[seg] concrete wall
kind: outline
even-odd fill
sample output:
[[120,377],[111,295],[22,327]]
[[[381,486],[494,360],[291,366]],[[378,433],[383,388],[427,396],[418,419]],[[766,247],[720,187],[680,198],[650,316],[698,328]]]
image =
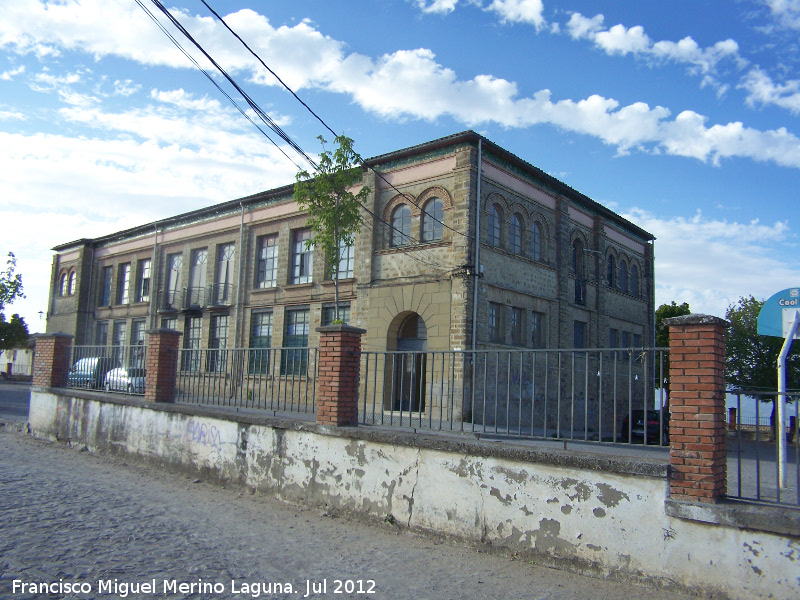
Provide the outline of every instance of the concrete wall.
[[800,539],[729,526],[707,524],[685,518],[674,506],[667,515],[667,460],[660,458],[636,458],[542,447],[467,441],[463,438],[403,434],[365,428],[325,428],[312,424],[230,414],[190,406],[156,405],[76,391],[64,396],[49,388],[33,388],[28,426],[35,436],[69,442],[98,452],[123,453],[170,467],[200,473],[209,479],[241,484],[291,502],[328,507],[472,542],[537,556],[537,561],[604,576],[638,579],[715,593],[722,597],[795,599],[800,585]]

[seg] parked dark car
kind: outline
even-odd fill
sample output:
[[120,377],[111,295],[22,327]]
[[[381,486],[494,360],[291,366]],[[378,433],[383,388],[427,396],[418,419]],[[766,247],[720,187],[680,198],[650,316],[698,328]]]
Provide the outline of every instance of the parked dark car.
[[104,382],[106,373],[117,365],[110,357],[89,357],[79,359],[70,369],[68,373],[68,387],[84,387],[94,389],[102,389]]
[[[646,430],[646,444],[651,445],[669,445],[669,413],[665,411],[663,413],[658,410],[647,410],[647,419],[645,424],[645,411],[641,410],[633,410],[630,415],[626,415],[623,419],[620,435],[621,442],[643,443]],[[662,427],[662,413],[663,415],[663,430]],[[632,417],[632,423],[629,419],[629,416]],[[629,426],[630,422],[633,426]]]

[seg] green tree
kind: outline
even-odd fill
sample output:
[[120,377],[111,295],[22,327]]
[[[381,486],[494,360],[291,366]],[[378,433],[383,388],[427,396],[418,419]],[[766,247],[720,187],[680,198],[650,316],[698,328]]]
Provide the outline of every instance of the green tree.
[[14,254],[9,251],[5,270],[0,273],[0,312],[1,314],[6,304],[11,304],[15,299],[24,298],[21,274],[15,273],[16,267],[16,258]]
[[[744,393],[773,404],[771,420],[773,431],[775,427],[777,388],[777,360],[784,342],[782,338],[759,335],[757,331],[758,316],[764,302],[750,296],[740,298],[737,303],[728,307],[725,318],[730,322],[726,335],[726,362],[725,377],[728,385],[740,389]],[[787,389],[800,389],[800,348],[795,344],[787,359],[786,365]]]
[[[726,336],[726,366],[725,375],[728,384],[742,389],[776,391],[777,387],[777,362],[784,340],[776,337],[759,335],[757,331],[758,316],[764,302],[751,297],[740,297],[737,303],[728,307],[725,318],[730,322]],[[787,360],[787,388],[800,388],[800,353],[794,347]],[[765,397],[766,400],[772,400],[775,394]]]
[[[691,314],[689,304],[685,302],[679,305],[674,301],[669,304],[663,304],[659,306],[655,313],[656,321],[656,347],[663,348],[669,347],[669,328],[663,325],[664,319]],[[667,353],[656,366],[657,379],[656,388],[664,388],[668,393],[669,387],[669,358]]]
[[29,334],[28,327],[24,320],[17,314],[13,314],[10,321],[6,321],[5,315],[0,312],[0,351],[5,351],[24,346],[26,345]]
[[332,153],[325,148],[326,140],[321,136],[317,136],[323,148],[317,172],[313,175],[304,169],[297,174],[294,195],[299,207],[309,214],[308,224],[313,232],[313,239],[307,242],[307,246],[313,246],[323,253],[326,273],[332,273],[335,289],[335,316],[339,320],[339,300],[338,269],[341,247],[354,244],[354,235],[359,231],[363,220],[361,209],[371,190],[365,185],[355,195],[351,190],[362,180],[363,172],[358,154],[353,150],[353,140],[345,136],[335,136],[337,147]]

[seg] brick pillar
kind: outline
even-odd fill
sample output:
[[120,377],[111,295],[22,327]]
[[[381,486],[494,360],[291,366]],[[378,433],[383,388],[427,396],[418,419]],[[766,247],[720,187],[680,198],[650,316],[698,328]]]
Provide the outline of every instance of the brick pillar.
[[727,322],[719,317],[693,314],[664,320],[664,324],[669,326],[670,348],[669,396],[670,418],[670,495],[672,499],[714,503],[726,494],[726,460],[725,383],[725,333]]
[[174,402],[175,393],[179,344],[181,333],[170,329],[156,329],[148,332],[148,345],[146,359],[146,382],[144,400],[152,402]]
[[73,336],[61,333],[52,334],[38,334],[34,336],[35,342],[33,374],[32,382],[34,386],[49,387],[65,387],[67,383],[67,376],[70,366],[70,354]]
[[316,389],[317,423],[336,426],[357,425],[357,401],[361,337],[367,331],[346,325],[333,325],[316,328],[320,335],[318,366],[318,380]]

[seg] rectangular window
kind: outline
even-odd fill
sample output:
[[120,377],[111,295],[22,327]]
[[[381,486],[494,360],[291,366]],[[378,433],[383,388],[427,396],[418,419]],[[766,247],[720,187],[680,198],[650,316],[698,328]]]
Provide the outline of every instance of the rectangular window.
[[532,323],[532,348],[546,348],[545,322],[545,317],[544,313],[536,312],[535,311],[531,313]]
[[641,348],[642,346],[641,334],[632,334],[632,346],[635,348]]
[[110,265],[105,267],[102,266],[100,280],[101,282],[99,304],[101,306],[111,306],[112,282],[113,269]]
[[308,342],[310,309],[288,309],[285,313],[285,327],[283,344],[284,348],[305,348],[301,350],[283,350],[281,356],[281,375],[305,375],[308,364]]
[[305,243],[311,240],[311,229],[301,229],[293,232],[292,251],[292,266],[290,282],[292,284],[310,283],[312,279],[313,246],[307,247]]
[[151,259],[145,259],[138,262],[138,275],[136,301],[139,302],[150,302],[151,278]]
[[208,253],[206,248],[202,248],[193,250],[191,256],[189,288],[187,291],[188,297],[184,299],[184,303],[188,306],[200,307],[206,305],[207,281],[207,265]]
[[619,331],[616,329],[609,329],[609,348],[617,348],[619,343]]
[[272,312],[253,313],[252,318],[250,341],[249,345],[250,349],[249,354],[249,373],[254,374],[268,374],[270,369],[270,353],[272,333]]
[[161,327],[165,329],[177,330],[177,317],[164,317],[161,321]]
[[117,304],[129,304],[129,299],[130,279],[131,265],[128,263],[119,265],[117,286]]
[[582,348],[586,347],[586,331],[587,327],[585,322],[577,321],[573,321],[573,331],[574,335],[573,348]]
[[522,346],[525,345],[525,325],[524,318],[525,312],[522,308],[512,307],[511,310],[511,329],[512,345]]
[[256,287],[263,288],[275,287],[277,282],[278,234],[274,234],[260,238],[259,243],[258,257],[257,276]]
[[108,322],[103,321],[103,322],[96,322],[95,341],[96,346],[106,346],[108,343]]
[[630,334],[626,331],[621,331],[621,347],[627,350],[622,353],[622,361],[628,361],[630,355],[628,351],[627,351],[630,347]]
[[225,372],[227,363],[227,351],[226,353],[228,339],[229,319],[229,315],[215,315],[211,317],[209,336],[209,349],[206,370],[212,372]]
[[141,368],[145,368],[145,356],[144,347],[145,343],[146,319],[134,319],[131,324],[131,346],[136,346],[136,348],[131,348],[131,355],[128,361],[129,365]]
[[195,372],[199,371],[200,363],[200,348],[202,332],[202,317],[187,317],[185,322],[184,341],[184,351],[182,354],[182,370]]
[[[354,275],[354,246],[345,244],[344,242],[341,242],[339,248],[339,256],[337,274],[338,280],[352,278]],[[328,272],[327,277],[329,279],[333,279],[333,274]]]
[[490,301],[488,309],[488,314],[489,336],[491,342],[503,343],[504,339],[504,329],[503,318],[504,306]]
[[120,365],[124,364],[125,350],[127,343],[127,325],[126,321],[115,321],[113,325],[112,340],[113,349],[112,350],[112,360],[115,364]]
[[[321,325],[324,326],[331,325],[336,318],[335,311],[335,305],[333,304],[322,306],[322,312]],[[350,303],[339,302],[339,319],[349,326],[350,323]]]

